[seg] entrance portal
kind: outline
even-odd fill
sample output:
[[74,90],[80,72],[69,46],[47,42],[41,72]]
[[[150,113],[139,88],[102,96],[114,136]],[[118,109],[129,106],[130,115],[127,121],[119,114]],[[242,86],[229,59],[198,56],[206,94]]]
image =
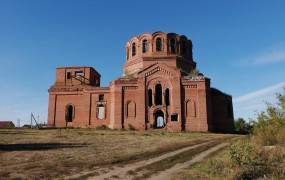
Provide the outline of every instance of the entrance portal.
[[155,120],[154,124],[154,128],[161,128],[165,127],[164,115],[163,111],[160,110],[156,111],[156,112],[154,116]]

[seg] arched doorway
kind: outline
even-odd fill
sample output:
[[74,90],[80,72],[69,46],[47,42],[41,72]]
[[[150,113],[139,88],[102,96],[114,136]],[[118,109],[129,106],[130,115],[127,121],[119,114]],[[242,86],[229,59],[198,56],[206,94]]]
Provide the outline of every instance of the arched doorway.
[[154,123],[154,128],[158,129],[160,128],[164,128],[165,126],[165,122],[164,115],[163,111],[159,110],[157,110],[154,115],[155,120]]
[[69,103],[66,107],[65,118],[66,122],[72,122],[74,117],[74,106],[70,104]]

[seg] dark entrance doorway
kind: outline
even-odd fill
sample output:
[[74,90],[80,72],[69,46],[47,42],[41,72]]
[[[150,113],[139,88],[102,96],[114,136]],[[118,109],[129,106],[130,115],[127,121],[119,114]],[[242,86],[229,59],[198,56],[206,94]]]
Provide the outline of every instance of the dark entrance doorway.
[[74,109],[73,105],[70,105],[70,104],[66,106],[66,112],[65,116],[66,122],[72,122],[73,120],[74,113]]
[[158,129],[166,127],[165,126],[164,114],[163,111],[159,110],[155,112],[154,116],[155,120],[154,124],[154,128]]

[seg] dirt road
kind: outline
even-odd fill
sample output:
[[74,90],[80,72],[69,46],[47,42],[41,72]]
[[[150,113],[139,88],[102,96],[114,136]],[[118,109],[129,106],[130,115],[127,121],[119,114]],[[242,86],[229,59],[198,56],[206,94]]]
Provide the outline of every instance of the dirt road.
[[148,159],[123,165],[118,164],[107,168],[98,168],[93,171],[89,171],[73,176],[65,178],[68,179],[103,179],[150,179],[157,180],[162,179],[164,180],[171,179],[171,176],[176,173],[181,169],[188,167],[196,163],[201,161],[215,152],[222,149],[229,145],[229,141],[234,137],[229,137],[226,139],[214,139],[192,145],[173,151]]

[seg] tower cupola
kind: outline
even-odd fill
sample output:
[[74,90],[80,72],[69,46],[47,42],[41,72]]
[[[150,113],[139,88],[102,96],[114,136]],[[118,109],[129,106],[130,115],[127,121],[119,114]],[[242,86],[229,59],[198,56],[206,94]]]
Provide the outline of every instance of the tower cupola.
[[124,74],[127,75],[133,74],[137,72],[143,68],[148,66],[153,63],[160,62],[165,63],[171,66],[174,66],[180,69],[184,72],[189,73],[194,67],[195,69],[196,64],[193,60],[192,49],[192,41],[185,36],[174,33],[156,32],[152,34],[148,33],[144,33],[138,36],[131,38],[126,44],[126,62],[124,68]]

